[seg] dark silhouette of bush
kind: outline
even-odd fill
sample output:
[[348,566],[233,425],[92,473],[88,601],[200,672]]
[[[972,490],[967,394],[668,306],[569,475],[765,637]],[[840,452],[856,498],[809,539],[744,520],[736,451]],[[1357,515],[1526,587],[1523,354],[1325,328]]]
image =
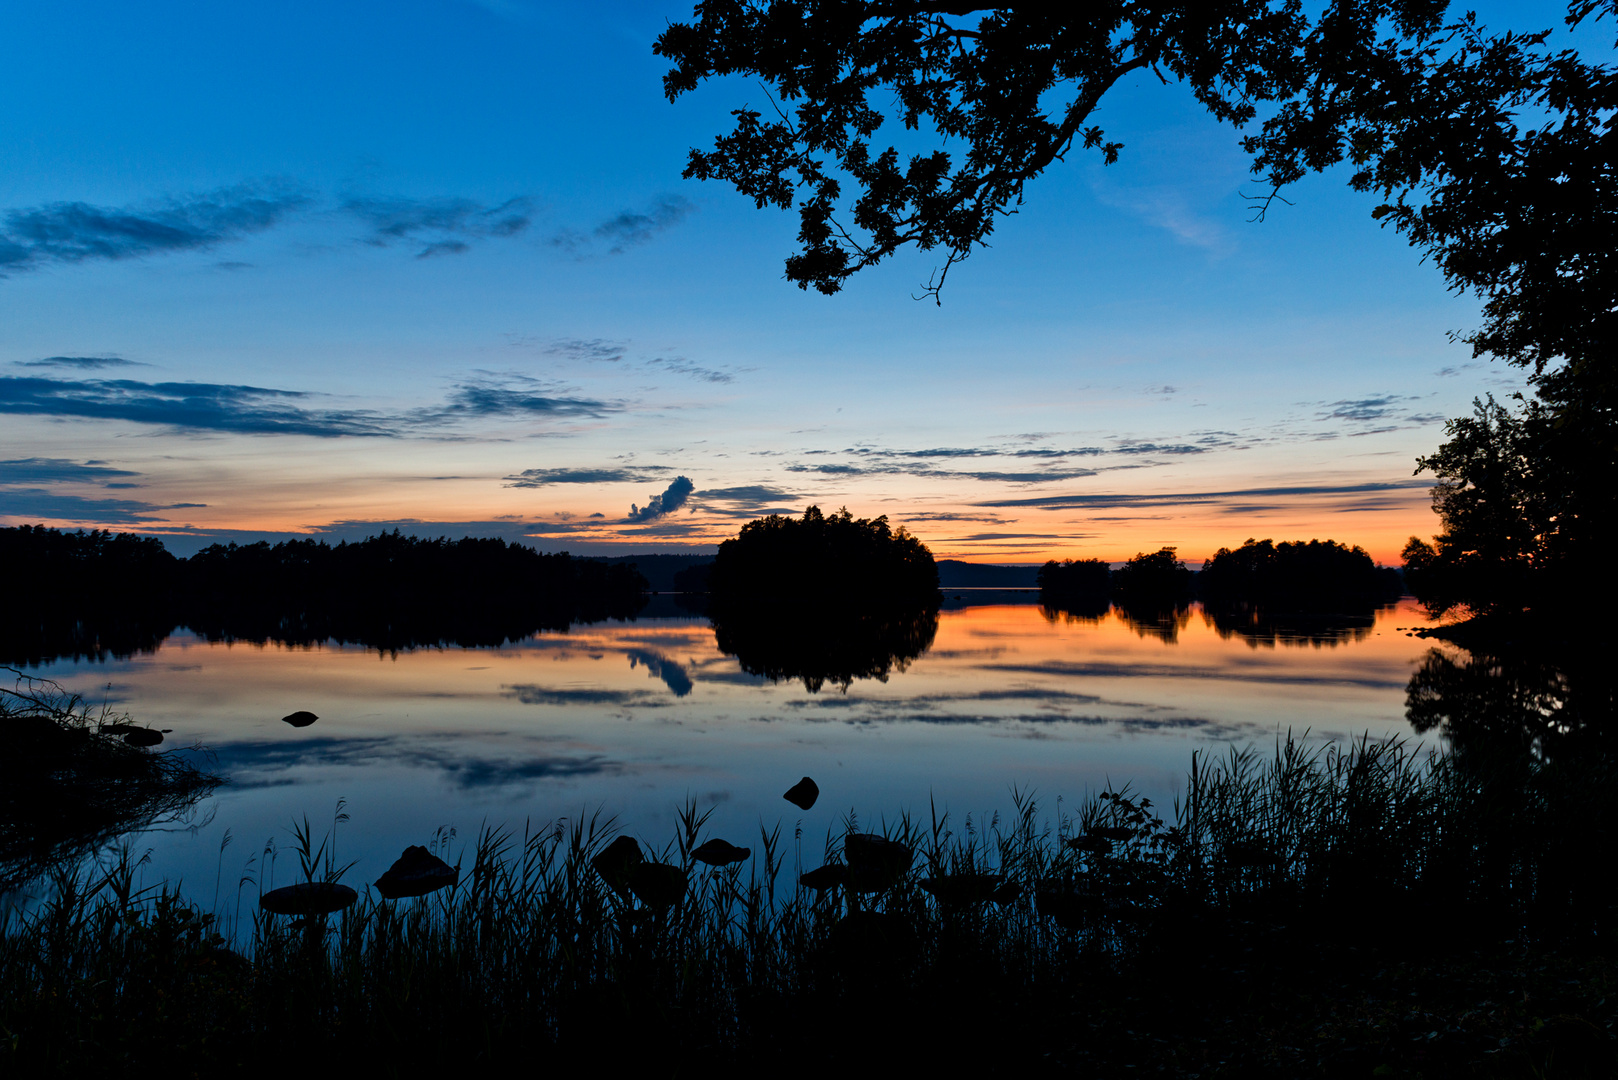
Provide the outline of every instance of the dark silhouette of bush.
[[1268,539],[1257,541],[1250,538],[1238,549],[1221,548],[1206,562],[1196,582],[1202,599],[1209,606],[1249,605],[1275,612],[1355,612],[1398,597],[1403,594],[1403,584],[1397,570],[1377,566],[1363,548],[1347,546],[1328,539],[1274,543]]
[[886,517],[855,519],[846,508],[828,517],[811,505],[800,520],[774,514],[745,524],[738,536],[721,544],[710,573],[709,588],[716,606],[765,601],[809,602],[868,608],[938,604],[938,574],[931,552],[903,528],[891,531]]

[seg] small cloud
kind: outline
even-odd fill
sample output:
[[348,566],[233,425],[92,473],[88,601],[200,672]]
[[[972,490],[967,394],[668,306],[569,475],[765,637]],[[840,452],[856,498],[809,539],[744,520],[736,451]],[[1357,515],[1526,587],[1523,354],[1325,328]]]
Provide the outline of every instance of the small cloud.
[[597,226],[594,231],[595,236],[612,244],[611,253],[620,253],[628,247],[646,243],[662,232],[678,224],[695,211],[695,207],[689,200],[677,195],[660,196],[645,212],[624,211]]
[[468,240],[516,236],[527,229],[532,220],[532,201],[525,197],[515,197],[493,206],[465,198],[414,199],[398,197],[355,197],[343,200],[340,210],[367,223],[371,230],[365,241],[375,246],[387,246],[400,241],[422,242],[424,246],[417,254],[418,259],[470,251]]
[[677,225],[696,210],[694,204],[679,195],[659,196],[646,210],[625,210],[599,224],[587,233],[570,227],[557,230],[547,241],[553,246],[581,257],[588,255],[594,244],[599,242],[607,245],[608,254],[622,254],[630,248],[647,243],[663,232]]
[[544,353],[569,359],[596,362],[615,362],[623,359],[626,351],[626,343],[599,339],[557,339],[541,349]]
[[133,366],[150,366],[145,364],[115,356],[76,357],[62,356],[55,356],[29,361],[13,361],[15,366],[34,368],[67,368],[81,370],[97,370],[109,368]]
[[686,375],[699,380],[714,383],[730,383],[735,377],[730,373],[717,369],[703,367],[683,358],[656,358],[647,362],[647,366],[659,366],[672,373]]
[[664,492],[656,496],[643,508],[632,504],[627,520],[631,522],[648,522],[674,512],[684,505],[694,491],[694,484],[686,476],[677,476]]
[[1368,421],[1386,418],[1392,413],[1399,402],[1408,399],[1397,395],[1378,395],[1360,399],[1344,400],[1329,403],[1326,407],[1327,411],[1320,414],[1319,419],[1344,419],[1356,421]]

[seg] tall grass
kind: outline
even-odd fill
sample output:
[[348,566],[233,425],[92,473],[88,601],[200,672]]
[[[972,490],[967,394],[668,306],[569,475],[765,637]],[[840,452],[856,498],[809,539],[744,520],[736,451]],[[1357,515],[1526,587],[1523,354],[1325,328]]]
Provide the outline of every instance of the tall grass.
[[[924,1027],[947,1039],[964,1001],[1034,1024],[1120,972],[1184,968],[1187,954],[1247,948],[1281,924],[1315,928],[1284,947],[1399,948],[1514,939],[1603,941],[1611,929],[1612,775],[1606,762],[1465,764],[1391,740],[1320,746],[1288,736],[1267,756],[1249,749],[1194,759],[1184,792],[1166,812],[1128,790],[1106,790],[1047,815],[1032,796],[1015,792],[1012,814],[953,822],[946,812],[884,823],[879,833],[915,852],[911,868],[867,892],[802,887],[800,873],[842,861],[858,821],[819,841],[762,827],[746,863],[710,869],[691,858],[707,831],[708,813],[687,804],[672,838],[647,856],[686,873],[684,896],[663,908],[614,891],[590,863],[621,831],[599,812],[521,832],[485,827],[463,855],[459,885],[413,901],[386,901],[371,893],[332,919],[293,920],[257,913],[232,934],[166,886],[135,889],[135,860],[55,870],[47,903],[0,923],[0,1056],[44,1071],[180,1051],[212,1067],[251,1066],[273,1049],[408,1073],[428,1062],[525,1060],[526,1055],[605,1062],[693,1055],[736,1063],[791,1044],[801,1060],[852,1061],[851,1025],[901,1051]],[[295,841],[307,879],[342,875],[305,824]]]

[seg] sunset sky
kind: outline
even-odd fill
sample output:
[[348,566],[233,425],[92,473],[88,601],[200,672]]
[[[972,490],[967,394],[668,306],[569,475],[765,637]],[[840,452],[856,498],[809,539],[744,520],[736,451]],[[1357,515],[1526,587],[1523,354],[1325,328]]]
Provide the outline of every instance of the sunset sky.
[[[1411,471],[1473,397],[1520,388],[1521,375],[1447,340],[1478,322],[1477,301],[1457,295],[1333,173],[1302,183],[1264,224],[1251,223],[1241,192],[1255,190],[1234,132],[1206,116],[1183,89],[1145,75],[1107,99],[1096,119],[1126,148],[1112,168],[1081,152],[1030,185],[1024,208],[951,275],[940,307],[912,299],[941,257],[908,250],[831,298],[801,291],[781,277],[798,222],[719,186],[680,179],[687,151],[728,127],[729,109],[766,103],[757,84],[731,80],[668,104],[651,43],[685,4],[551,5],[489,0],[374,4],[5,4],[8,49],[0,86],[0,523],[112,528],[159,535],[181,555],[215,541],[314,535],[355,538],[383,529],[523,538],[543,549],[605,554],[711,546],[760,513],[837,507],[907,525],[940,556],[1006,563],[1095,556],[1115,560],[1169,543],[1194,562],[1249,537],[1335,537],[1391,563],[1408,534],[1435,532],[1425,478]],[[1559,27],[1563,4],[1475,5],[1491,27]],[[1611,48],[1606,22],[1577,43]]]

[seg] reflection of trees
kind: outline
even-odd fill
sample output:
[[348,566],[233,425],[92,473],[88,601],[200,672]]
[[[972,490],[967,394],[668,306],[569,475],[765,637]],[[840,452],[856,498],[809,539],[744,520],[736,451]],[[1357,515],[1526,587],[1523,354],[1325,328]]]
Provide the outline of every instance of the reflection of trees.
[[1098,625],[1111,608],[1111,603],[1104,595],[1100,597],[1067,597],[1054,601],[1046,600],[1042,594],[1041,614],[1048,623],[1054,625],[1059,621],[1069,625],[1075,624]]
[[886,679],[891,670],[902,671],[932,645],[938,628],[938,608],[825,609],[786,604],[716,606],[711,615],[719,650],[736,656],[744,671],[778,681],[799,678],[810,692],[818,692],[827,681],[845,689],[856,679]]
[[1438,731],[1461,755],[1493,755],[1527,752],[1546,759],[1589,750],[1605,740],[1614,706],[1614,680],[1603,657],[1584,655],[1570,649],[1555,656],[1524,648],[1507,657],[1442,648],[1431,649],[1407,686],[1407,718],[1418,732]]
[[1362,610],[1325,614],[1311,614],[1267,610],[1255,604],[1233,603],[1215,606],[1204,602],[1202,613],[1204,620],[1222,639],[1241,638],[1252,647],[1286,645],[1322,647],[1361,641],[1370,635],[1374,626],[1377,608],[1367,604]]
[[1191,609],[1190,604],[1158,605],[1140,603],[1126,604],[1121,601],[1113,606],[1113,610],[1119,621],[1143,638],[1154,637],[1169,645],[1177,643],[1179,633],[1189,624]]

